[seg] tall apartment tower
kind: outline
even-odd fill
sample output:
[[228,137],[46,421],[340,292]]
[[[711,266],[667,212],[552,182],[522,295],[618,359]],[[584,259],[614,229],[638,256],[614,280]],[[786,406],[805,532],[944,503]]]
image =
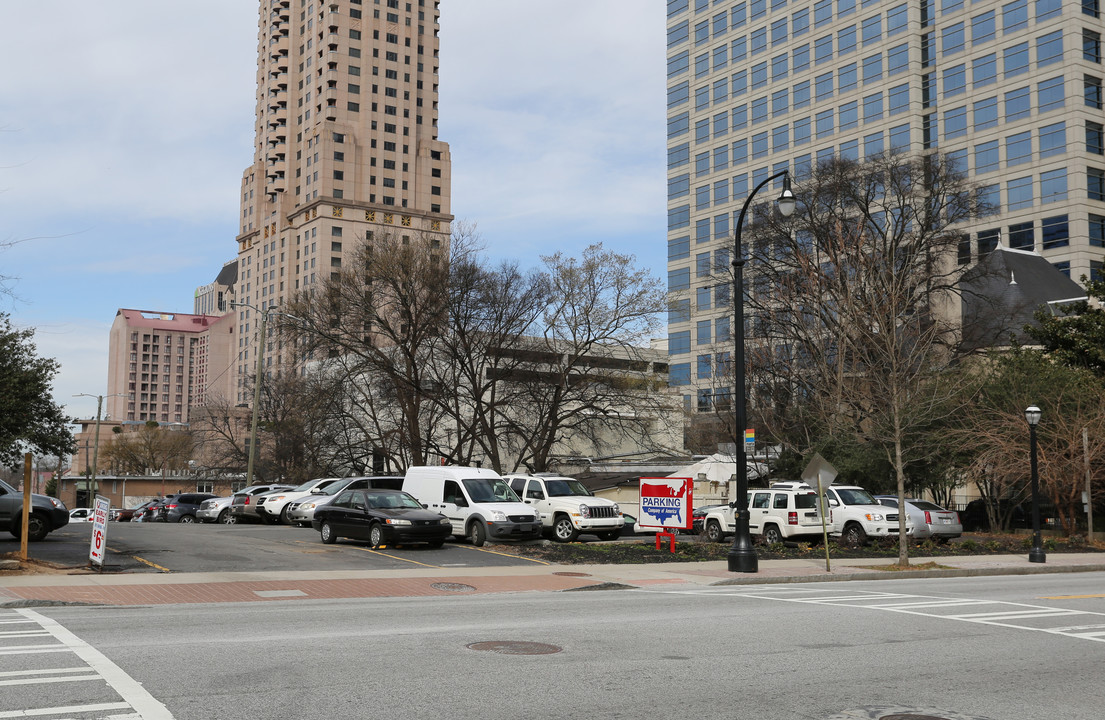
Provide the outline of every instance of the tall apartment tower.
[[[236,301],[253,307],[235,307],[239,344],[235,369],[238,379],[237,402],[252,401],[248,377],[256,368],[258,309],[276,307],[338,271],[348,254],[375,235],[438,235],[446,243],[450,227],[450,159],[448,145],[438,140],[439,0],[260,0],[254,160],[242,177]],[[264,365],[268,373],[285,359],[269,343],[265,347]]]
[[[964,226],[958,261],[968,265],[998,245],[1035,251],[1075,281],[1084,275],[1100,279],[1105,243],[1105,177],[1101,0],[669,0],[667,4],[668,232],[669,289],[689,300],[689,308],[669,315],[670,384],[682,387],[686,408],[694,412],[711,410],[711,373],[730,348],[731,307],[725,287],[721,304],[710,278],[714,261],[728,262],[737,215],[750,190],[771,175],[787,168],[800,184],[803,172],[833,155],[858,159],[893,148],[917,154],[938,150],[951,155],[999,212]],[[762,194],[769,201],[779,193],[765,188]]]

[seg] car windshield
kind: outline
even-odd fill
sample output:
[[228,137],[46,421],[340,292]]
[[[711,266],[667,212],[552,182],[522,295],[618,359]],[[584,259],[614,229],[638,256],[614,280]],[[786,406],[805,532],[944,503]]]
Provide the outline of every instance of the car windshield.
[[319,489],[322,491],[319,494],[330,496],[335,495],[350,485],[355,479],[351,478],[340,482],[336,481],[328,484]]
[[843,502],[847,505],[878,505],[872,495],[865,490],[857,488],[851,489],[839,488],[835,490]]
[[572,479],[559,479],[557,480],[546,480],[545,483],[548,496],[553,497],[578,496],[589,496],[590,494],[586,488],[579,481]]
[[292,489],[292,492],[308,492],[319,483],[319,479],[315,479],[304,483],[303,484]]
[[473,502],[520,502],[519,498],[504,481],[499,478],[466,478],[462,482],[469,496]]
[[422,509],[421,504],[411,496],[403,492],[392,491],[388,492],[375,492],[368,495],[368,502],[371,508],[399,509]]

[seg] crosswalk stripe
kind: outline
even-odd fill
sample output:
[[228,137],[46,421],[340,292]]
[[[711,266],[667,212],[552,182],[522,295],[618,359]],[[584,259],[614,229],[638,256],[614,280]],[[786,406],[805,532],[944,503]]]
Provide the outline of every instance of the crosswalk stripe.
[[0,719],[36,717],[43,717],[51,715],[62,715],[74,713],[83,713],[113,710],[130,709],[130,705],[126,703],[100,703],[96,704],[64,706],[49,708],[38,708],[26,710],[8,711],[0,711]]

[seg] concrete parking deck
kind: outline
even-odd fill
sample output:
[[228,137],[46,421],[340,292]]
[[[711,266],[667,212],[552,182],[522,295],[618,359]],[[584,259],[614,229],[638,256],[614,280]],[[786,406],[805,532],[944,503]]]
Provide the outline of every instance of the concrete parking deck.
[[667,587],[889,579],[1105,571],[1105,553],[1049,554],[1045,564],[1032,564],[1023,555],[965,556],[911,559],[912,564],[937,563],[942,569],[897,571],[874,569],[889,564],[887,558],[834,561],[831,572],[826,572],[824,559],[760,560],[758,574],[729,573],[725,561],[628,565],[554,565],[540,564],[494,568],[425,568],[369,571],[226,573],[99,574],[86,571],[53,575],[19,575],[0,577],[0,607],[53,604],[133,605],[238,602],[264,602],[278,600],[438,596],[514,592],[593,590],[627,588]]

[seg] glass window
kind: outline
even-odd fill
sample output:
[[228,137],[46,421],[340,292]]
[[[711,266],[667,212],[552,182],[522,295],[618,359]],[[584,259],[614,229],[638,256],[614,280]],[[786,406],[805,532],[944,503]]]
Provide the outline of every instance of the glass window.
[[1004,76],[1008,78],[1028,71],[1029,63],[1029,46],[1027,42],[1023,42],[1003,49],[1003,68]]
[[768,40],[767,33],[768,31],[766,27],[754,30],[749,37],[750,52],[754,56],[766,50]]
[[879,80],[882,76],[882,58],[881,54],[877,54],[864,59],[862,62],[862,67],[863,83],[866,84]]
[[[668,377],[669,385],[674,386],[678,386],[689,385],[691,381],[690,374],[690,363],[680,363],[678,364],[670,364]],[[669,355],[673,353],[669,350]]]
[[747,138],[743,138],[732,143],[732,162],[734,166],[747,162],[748,158]]
[[837,0],[837,17],[839,18],[854,13],[856,8],[856,0]]
[[1027,0],[1016,0],[1002,6],[1002,26],[1004,34],[1008,34],[1014,31],[1028,27],[1028,17]]
[[668,284],[668,289],[674,291],[688,289],[690,285],[690,267],[670,270],[668,274],[669,279]]
[[768,115],[768,97],[762,97],[752,101],[751,106],[752,122],[754,125],[767,120]]
[[667,46],[671,48],[682,43],[687,41],[689,37],[689,26],[688,22],[684,21],[668,29],[667,38]]
[[793,91],[793,105],[795,109],[807,106],[809,105],[811,96],[810,81],[806,80],[795,84]]
[[1091,246],[1100,247],[1105,247],[1105,216],[1098,215],[1091,213],[1089,216],[1089,242]]
[[1081,0],[1082,13],[1091,17],[1098,18],[1100,17],[1100,0]]
[[839,150],[839,154],[841,158],[853,161],[859,161],[859,143],[858,139],[854,139],[841,143]]
[[674,138],[689,132],[689,112],[684,112],[668,118],[668,138]]
[[1105,170],[1093,167],[1087,167],[1088,196],[1090,200],[1105,200]]
[[690,187],[689,183],[690,175],[685,173],[668,179],[668,198],[669,200],[689,195],[689,191]]
[[695,139],[696,143],[700,143],[707,142],[710,138],[710,123],[709,119],[703,119],[696,122],[695,129]]
[[820,139],[832,135],[835,112],[831,109],[817,113],[815,117],[816,133],[816,137]]
[[982,174],[995,171],[1000,169],[998,141],[996,140],[981,143],[977,143],[974,148],[974,162],[976,174]]
[[881,92],[864,97],[863,102],[864,123],[866,123],[883,118],[883,96]]
[[1030,250],[1034,249],[1034,223],[1031,221],[1013,224],[1008,227],[1007,234],[1010,248],[1024,250]]
[[871,158],[883,152],[884,151],[883,132],[878,132],[864,137],[864,158]]
[[695,78],[698,79],[709,74],[710,70],[710,55],[705,53],[696,57],[695,62]]
[[[710,344],[712,341],[712,321],[710,320],[696,322],[696,336],[697,344],[701,345]],[[708,367],[709,365],[710,356],[705,356]],[[702,355],[699,357],[700,364]]]
[[696,46],[709,42],[710,37],[709,26],[709,21],[703,21],[696,24],[694,31],[694,41]]
[[668,344],[668,354],[671,355],[685,354],[690,352],[690,331],[682,331],[678,332],[669,333]]
[[985,230],[977,232],[977,242],[978,252],[980,256],[986,255],[995,250],[1000,239],[1000,227],[993,229]]
[[1082,33],[1083,60],[1099,64],[1102,62],[1101,49],[1101,37],[1100,33],[1083,28]]
[[976,88],[996,82],[997,76],[997,56],[995,52],[976,59],[972,62],[972,79],[973,87]]
[[889,89],[888,94],[888,111],[890,115],[893,115],[908,111],[909,107],[909,84],[902,84]]
[[688,0],[668,0],[667,5],[667,13],[669,18],[677,15],[680,13],[685,12],[688,8]]
[[741,129],[747,126],[747,104],[742,104],[733,108],[730,113],[731,119],[731,126],[733,130]]
[[945,139],[949,139],[966,135],[967,127],[967,110],[965,106],[946,111],[944,114],[944,133]]
[[745,36],[740,36],[732,41],[730,44],[730,53],[731,57],[734,62],[747,58],[747,42]]
[[668,59],[667,71],[668,79],[689,71],[689,52],[683,51],[675,55]]
[[942,0],[941,7],[941,13],[945,15],[962,9],[964,4],[964,0]]
[[791,32],[793,36],[797,36],[809,31],[810,23],[810,10],[807,8],[796,11],[792,16],[791,21]]
[[696,210],[710,207],[710,186],[708,185],[696,187],[695,198],[696,199],[695,206]]
[[730,318],[726,317],[716,318],[714,322],[716,342],[721,343],[730,341]]
[[722,145],[713,149],[713,168],[714,172],[728,169],[729,149],[727,145]]
[[1045,126],[1039,128],[1039,151],[1040,157],[1048,157],[1064,153],[1066,149],[1065,144],[1065,121]]
[[708,218],[695,220],[695,240],[696,244],[710,241],[710,222]]
[[1035,8],[1035,14],[1036,22],[1039,23],[1050,18],[1057,17],[1061,14],[1061,0],[1034,0]]
[[875,15],[862,21],[861,28],[861,41],[864,46],[881,40],[881,15]]
[[712,297],[710,288],[706,287],[701,287],[696,289],[696,309],[699,311],[710,310],[712,306]]
[[1089,75],[1084,75],[1083,79],[1084,85],[1084,103],[1086,106],[1098,109],[1103,109],[1103,104],[1102,79]]
[[1010,167],[1032,161],[1032,154],[1031,131],[1026,131],[1009,136],[1005,139],[1006,153],[1006,165]]
[[808,44],[803,44],[794,48],[792,52],[792,66],[795,72],[810,68],[810,49]]
[[766,131],[754,134],[751,139],[752,155],[753,160],[767,156],[768,151],[768,134]]
[[714,115],[713,122],[713,133],[715,137],[721,137],[728,133],[728,112],[724,112]]
[[793,132],[794,144],[797,145],[805,144],[810,141],[811,129],[811,121],[809,117],[805,117],[794,122]]
[[1007,122],[1021,119],[1029,117],[1031,112],[1031,97],[1029,87],[1023,87],[1008,92],[1004,94],[1005,114],[1005,118]]
[[669,239],[668,244],[668,260],[674,260],[681,259],[689,257],[690,241],[689,235],[679,238]]
[[708,174],[710,170],[710,152],[704,152],[695,155],[695,173],[696,177]]
[[713,70],[716,71],[720,70],[726,67],[728,63],[728,45],[720,45],[713,50],[712,59]]
[[689,83],[685,81],[668,88],[667,101],[667,107],[672,108],[687,102],[689,99]]
[[723,78],[723,79],[715,81],[713,84],[713,97],[712,99],[714,104],[719,104],[728,99],[728,95],[729,83],[728,79]]
[[747,70],[740,70],[732,75],[731,79],[732,83],[732,95],[735,97],[746,93],[748,89],[747,74]]
[[1033,180],[1032,175],[1020,178],[1012,179],[1007,182],[1007,205],[1009,210],[1029,209],[1033,204]]
[[1044,113],[1061,108],[1065,105],[1064,88],[1064,80],[1062,76],[1045,80],[1037,84],[1037,108],[1039,113]]
[[1068,216],[1065,214],[1056,216],[1043,218],[1041,223],[1042,237],[1042,245],[1044,250],[1049,250],[1061,247],[1069,246],[1069,225]]
[[965,45],[965,31],[963,22],[958,22],[944,28],[941,32],[942,54],[946,56],[962,51]]
[[997,125],[998,121],[998,107],[997,96],[978,101],[973,104],[973,126],[975,131],[983,130]]
[[838,31],[837,36],[838,47],[837,49],[838,55],[844,55],[855,51],[857,44],[857,30],[855,25],[851,25]]
[[788,109],[789,89],[783,89],[772,93],[771,99],[771,113],[772,117],[776,117],[787,114]]
[[903,44],[890,48],[887,52],[887,67],[888,75],[893,75],[908,70],[908,60],[909,62],[908,44]]
[[832,20],[833,16],[833,5],[832,0],[818,0],[814,5],[814,21],[815,27],[820,26]]
[[695,90],[695,96],[694,109],[697,111],[702,110],[709,107],[710,101],[710,88],[707,84]]
[[737,28],[743,26],[746,22],[747,18],[746,5],[744,1],[734,6],[730,11],[730,23],[732,28]]
[[749,18],[754,19],[763,15],[766,13],[766,0],[749,0]]
[[668,313],[668,324],[683,322],[688,322],[690,319],[690,303],[689,299],[678,299],[669,304]]
[[787,149],[789,145],[789,125],[783,125],[772,129],[772,152],[778,152]]
[[991,10],[976,16],[971,19],[971,34],[972,44],[976,45],[990,40],[994,39],[996,32],[995,12]]
[[908,150],[911,139],[909,136],[909,127],[908,123],[904,125],[900,125],[891,128],[891,150]]
[[943,95],[949,96],[965,92],[966,88],[966,68],[964,64],[960,64],[949,68],[943,72]]
[[1101,155],[1105,154],[1105,137],[1103,137],[1103,132],[1105,128],[1102,123],[1087,120],[1085,127],[1086,151],[1093,154]]
[[833,43],[831,35],[827,35],[814,41],[814,54],[815,64],[820,64],[832,60],[833,56]]
[[815,95],[816,100],[819,101],[832,97],[833,93],[833,73],[829,72],[816,77],[814,81]]
[[786,42],[788,34],[788,22],[787,18],[782,18],[772,22],[770,31],[771,39],[771,44],[773,47],[779,44]]
[[887,10],[887,35],[890,36],[905,31],[908,25],[908,5],[904,3]]
[[[719,239],[727,237],[729,233],[729,213],[714,216],[714,238]],[[736,193],[732,196],[737,199]]]
[[858,84],[857,63],[850,63],[840,67],[838,71],[838,87],[840,92],[843,92],[854,89]]
[[786,78],[788,73],[788,55],[784,52],[783,54],[773,57],[771,61],[771,80],[774,82]]
[[922,116],[922,149],[930,149],[938,147],[938,125],[936,113],[925,115]]
[[767,74],[767,62],[760,62],[752,66],[750,74],[750,84],[752,89],[757,89],[766,85],[768,77]]
[[1058,30],[1041,36],[1036,39],[1036,58],[1037,66],[1040,67],[1061,61],[1063,52],[1062,31]]
[[690,209],[688,205],[684,205],[679,207],[669,209],[668,214],[668,227],[669,231],[689,226],[689,217]]
[[1045,204],[1049,203],[1062,201],[1067,199],[1067,172],[1066,168],[1060,168],[1055,170],[1042,172],[1040,176],[1040,182],[1041,202]]
[[[979,217],[998,214],[1001,208],[1000,197],[1000,191],[998,183],[992,185],[982,186],[977,189],[976,199],[979,207]],[[979,253],[983,252],[982,233],[979,233]]]
[[841,131],[854,128],[858,126],[858,101],[852,101],[839,106],[839,128]]
[[684,143],[668,149],[668,168],[671,169],[690,163],[689,143]]

